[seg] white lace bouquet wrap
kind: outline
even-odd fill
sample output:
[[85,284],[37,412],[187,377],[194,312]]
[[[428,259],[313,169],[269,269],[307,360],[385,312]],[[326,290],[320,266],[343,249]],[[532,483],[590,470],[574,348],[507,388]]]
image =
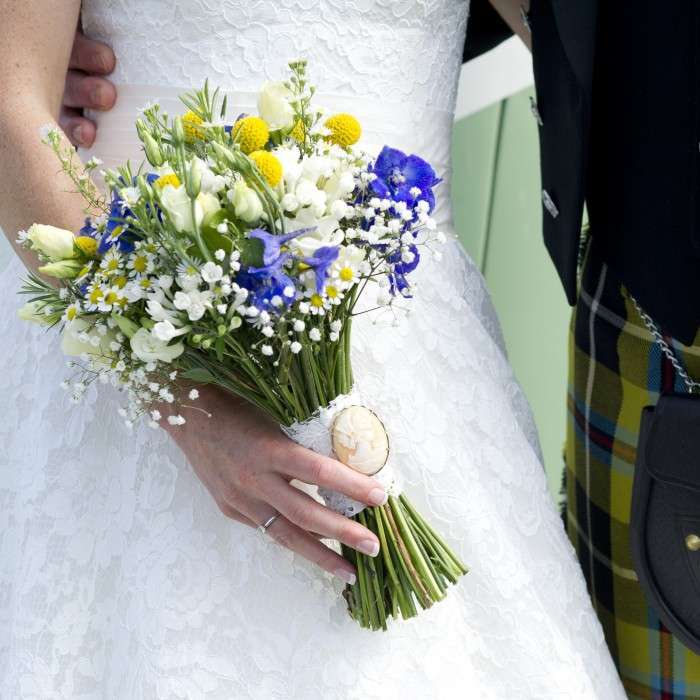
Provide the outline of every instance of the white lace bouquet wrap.
[[[343,546],[343,554],[357,569],[357,581],[344,592],[350,614],[365,629],[386,629],[388,617],[411,617],[440,599],[467,569],[410,503],[400,488],[400,465],[393,464],[390,441],[381,419],[353,388],[351,328],[361,298],[365,309],[402,309],[412,295],[411,274],[443,239],[431,217],[439,178],[426,160],[387,146],[374,156],[355,148],[363,130],[352,114],[327,114],[314,107],[305,62],[295,61],[287,81],[262,87],[257,115],[241,114],[229,124],[226,101],[206,86],[181,98],[188,111],[171,119],[156,104],[144,109],[135,124],[147,161],[136,173],[129,164],[102,174],[110,190],[108,198],[97,191],[56,129],[45,136],[86,203],[86,224],[76,233],[37,223],[18,238],[41,259],[41,272],[58,280],[58,288],[32,275],[21,290],[30,297],[21,314],[25,319],[60,329],[74,375],[64,385],[77,402],[95,380],[122,388],[128,402],[117,410],[129,427],[142,418],[157,429],[163,417],[158,409],[164,402],[173,405],[167,422],[181,426],[198,395],[196,384],[213,384],[263,409],[294,441],[376,478],[387,487],[388,503],[370,509],[330,491],[321,492],[328,505],[376,533],[381,550],[375,559]],[[100,163],[87,163],[88,172]]]

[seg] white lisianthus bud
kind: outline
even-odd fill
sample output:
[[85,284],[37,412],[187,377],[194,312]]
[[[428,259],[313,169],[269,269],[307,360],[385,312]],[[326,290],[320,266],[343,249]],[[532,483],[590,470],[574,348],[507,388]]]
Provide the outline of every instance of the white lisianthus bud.
[[167,343],[174,338],[186,334],[190,329],[188,325],[182,328],[176,328],[170,320],[164,320],[155,324],[152,330],[153,335],[159,340]]
[[297,341],[295,341],[290,344],[290,350],[293,354],[297,354],[301,351],[302,347],[301,343]]
[[229,200],[233,205],[236,216],[247,223],[252,223],[259,220],[263,213],[263,206],[257,193],[246,184],[244,180],[238,180],[227,194]]
[[47,225],[37,224],[33,224],[28,230],[26,234],[26,240],[30,240],[32,248],[53,261],[65,260],[74,257],[75,253],[74,246],[74,235],[70,232],[66,230]]
[[144,362],[158,361],[171,362],[184,352],[184,344],[180,342],[173,345],[169,345],[164,341],[158,338],[145,328],[140,328],[130,340],[131,350],[137,358]]
[[[184,186],[175,187],[167,184],[162,190],[160,195],[161,205],[166,212],[173,225],[178,232],[192,232],[194,228],[192,216],[192,205],[191,200]],[[196,198],[194,207],[197,227],[207,215],[214,213],[221,208],[217,197],[209,193],[200,193]]]
[[295,114],[291,105],[291,101],[293,97],[291,91],[283,84],[279,82],[267,82],[263,84],[258,97],[258,112],[260,116],[268,125],[271,131],[290,128],[294,125]]
[[298,332],[302,332],[305,330],[305,326],[306,326],[305,322],[301,320],[295,320],[293,326],[294,331]]
[[38,268],[39,272],[45,275],[60,279],[72,279],[76,277],[83,267],[83,264],[76,260],[67,259],[48,263]]
[[272,356],[274,351],[272,347],[268,345],[262,345],[261,350],[262,354],[266,356]]
[[319,329],[317,328],[312,328],[309,332],[309,338],[313,341],[317,342],[321,340],[321,333]]
[[44,325],[50,323],[50,319],[44,312],[44,307],[45,305],[37,301],[26,302],[18,311],[17,314],[20,319]]

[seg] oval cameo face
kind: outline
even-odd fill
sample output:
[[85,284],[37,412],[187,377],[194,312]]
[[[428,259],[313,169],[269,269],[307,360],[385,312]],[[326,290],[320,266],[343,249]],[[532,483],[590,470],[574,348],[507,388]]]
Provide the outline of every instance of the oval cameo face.
[[372,475],[380,471],[387,461],[389,453],[389,439],[383,424],[373,412],[362,406],[349,406],[337,414],[331,429],[332,446],[338,460],[357,471],[366,475]]

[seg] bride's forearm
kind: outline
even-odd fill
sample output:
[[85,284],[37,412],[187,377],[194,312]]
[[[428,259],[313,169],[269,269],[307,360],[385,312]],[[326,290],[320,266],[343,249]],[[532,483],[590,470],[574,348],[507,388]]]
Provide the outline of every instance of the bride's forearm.
[[0,116],[0,200],[0,226],[8,239],[28,267],[36,268],[37,262],[34,255],[16,245],[17,232],[35,223],[47,223],[76,232],[82,224],[85,204],[68,176],[62,172],[56,155],[41,139],[41,128],[54,120],[50,114],[38,112],[29,114],[20,112],[13,117]]
[[[17,232],[35,222],[48,223],[75,231],[82,220],[82,201],[67,177],[59,173],[60,167],[55,155],[41,142],[40,127],[57,119],[67,68],[80,8],[80,0],[0,0],[0,151],[0,225],[11,242],[15,240]],[[24,251],[18,250],[18,254],[31,264],[35,264]]]

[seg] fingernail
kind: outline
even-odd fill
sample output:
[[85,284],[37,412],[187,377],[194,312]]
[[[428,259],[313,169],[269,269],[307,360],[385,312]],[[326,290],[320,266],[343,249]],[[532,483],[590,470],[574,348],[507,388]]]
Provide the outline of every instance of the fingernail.
[[378,542],[373,540],[363,540],[357,545],[357,550],[367,555],[372,557],[376,557],[379,552],[380,546]]
[[72,130],[72,138],[75,143],[82,144],[83,142],[83,126],[79,125]]
[[91,96],[92,104],[96,106],[101,106],[103,101],[102,99],[103,95],[102,87],[96,86],[91,92]]
[[355,585],[356,581],[356,575],[348,570],[342,569],[337,569],[333,574],[349,585]]
[[369,501],[371,505],[382,506],[386,504],[388,500],[388,495],[384,489],[380,488],[373,488],[368,495]]

